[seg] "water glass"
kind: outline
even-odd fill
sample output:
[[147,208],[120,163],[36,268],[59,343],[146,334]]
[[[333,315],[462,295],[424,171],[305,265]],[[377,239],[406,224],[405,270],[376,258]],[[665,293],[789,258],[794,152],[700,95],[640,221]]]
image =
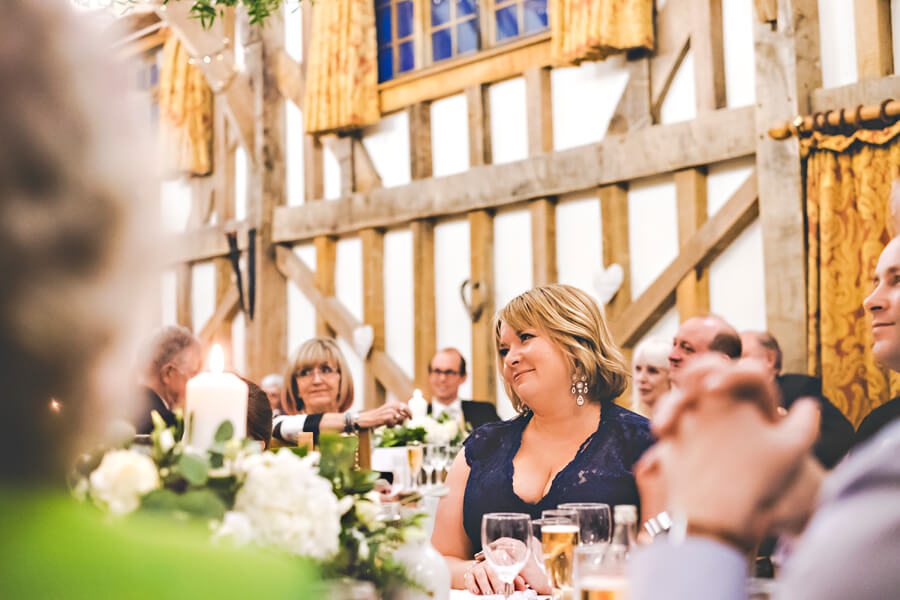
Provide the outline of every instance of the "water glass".
[[504,597],[508,598],[512,591],[512,582],[527,562],[530,552],[532,534],[530,516],[523,513],[488,513],[483,516],[482,523],[482,545],[485,558],[504,585]]
[[610,505],[603,503],[566,503],[559,505],[559,509],[575,510],[577,514],[580,532],[580,545],[588,545],[606,544],[610,543],[612,529]]
[[605,545],[587,545],[576,547],[573,568],[573,579],[575,591],[575,599],[580,600],[626,600],[627,580],[624,573],[613,570],[604,564]]
[[423,447],[423,458],[422,469],[425,474],[425,487],[429,489],[432,485],[432,475],[436,469],[437,464],[437,460],[438,445],[428,444]]

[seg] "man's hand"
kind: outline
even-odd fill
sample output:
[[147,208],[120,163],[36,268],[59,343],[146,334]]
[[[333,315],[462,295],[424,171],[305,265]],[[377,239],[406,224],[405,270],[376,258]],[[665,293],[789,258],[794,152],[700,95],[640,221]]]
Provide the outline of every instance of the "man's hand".
[[680,514],[699,530],[716,534],[721,539],[746,547],[755,544],[775,527],[796,526],[809,514],[822,474],[809,452],[818,434],[818,407],[813,401],[797,401],[785,418],[778,414],[778,391],[762,366],[754,361],[731,362],[715,356],[698,358],[686,367],[679,391],[661,399],[652,426],[661,440],[637,467],[637,472],[661,470],[670,509],[674,515]]

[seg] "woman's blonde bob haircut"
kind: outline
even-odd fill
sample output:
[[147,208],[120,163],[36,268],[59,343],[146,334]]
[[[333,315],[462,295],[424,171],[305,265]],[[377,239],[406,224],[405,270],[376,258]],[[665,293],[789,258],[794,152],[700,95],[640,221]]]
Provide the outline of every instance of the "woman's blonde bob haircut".
[[331,338],[317,337],[312,338],[301,344],[294,355],[284,376],[284,380],[288,401],[287,409],[290,413],[303,412],[304,408],[303,401],[299,394],[299,389],[296,382],[296,377],[304,368],[317,366],[323,364],[328,364],[336,368],[341,375],[339,387],[337,412],[344,412],[352,405],[354,396],[354,387],[352,377],[346,360],[335,341]]
[[[623,393],[626,387],[629,373],[621,352],[614,344],[600,307],[590,295],[572,286],[561,284],[551,284],[532,289],[516,297],[498,312],[494,320],[494,337],[498,368],[502,373],[504,360],[499,351],[501,322],[517,332],[530,328],[539,330],[561,349],[569,365],[574,381],[584,376],[589,386],[588,401],[605,403],[612,401]],[[504,379],[505,390],[515,409],[521,414],[527,407]]]

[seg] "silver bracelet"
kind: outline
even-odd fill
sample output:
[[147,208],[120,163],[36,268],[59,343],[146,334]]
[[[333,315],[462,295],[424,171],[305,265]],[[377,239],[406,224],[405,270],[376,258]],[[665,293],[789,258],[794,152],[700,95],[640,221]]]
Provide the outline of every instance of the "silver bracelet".
[[347,410],[344,414],[344,433],[352,433],[356,430],[357,426],[357,415],[352,411]]

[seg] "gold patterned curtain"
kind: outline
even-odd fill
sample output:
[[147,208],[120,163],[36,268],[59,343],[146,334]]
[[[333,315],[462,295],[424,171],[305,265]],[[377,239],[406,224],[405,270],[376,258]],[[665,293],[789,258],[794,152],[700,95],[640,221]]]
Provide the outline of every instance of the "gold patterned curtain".
[[319,133],[359,127],[376,122],[380,117],[377,89],[377,50],[375,29],[374,4],[371,0],[326,0],[313,3],[313,26],[310,40],[304,108],[304,127],[308,133]]
[[164,172],[168,174],[189,174],[195,176],[209,175],[212,171],[212,161],[213,99],[211,90],[204,76],[198,68],[188,63],[189,55],[176,36],[171,36],[166,40],[163,50],[163,59],[160,72],[159,95],[161,155]]
[[549,14],[551,23],[551,44],[554,58],[568,62],[602,59],[610,54],[636,48],[654,49],[653,0],[550,0]]
[[863,300],[870,293],[872,277],[880,252],[894,234],[890,225],[889,202],[892,181],[900,174],[900,123],[880,130],[859,130],[850,135],[829,135],[818,131],[800,142],[806,159],[806,179],[808,234],[808,301],[809,321],[808,346],[810,371],[822,377],[824,394],[857,426],[870,411],[896,395],[900,387],[900,377],[878,367],[872,354],[873,341],[869,319],[862,307]]

